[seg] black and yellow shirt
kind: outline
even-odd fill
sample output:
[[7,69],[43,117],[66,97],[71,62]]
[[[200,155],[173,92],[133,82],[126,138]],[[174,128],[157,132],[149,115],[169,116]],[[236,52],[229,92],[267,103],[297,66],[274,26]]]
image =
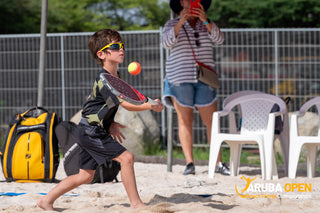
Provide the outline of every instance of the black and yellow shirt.
[[94,83],[91,94],[88,96],[87,100],[84,104],[82,113],[82,117],[86,119],[90,125],[97,125],[102,124],[105,130],[108,130],[113,121],[119,105],[123,101],[113,94],[108,88],[109,87],[104,86],[99,76],[102,73],[107,73],[107,71],[103,69],[98,75]]

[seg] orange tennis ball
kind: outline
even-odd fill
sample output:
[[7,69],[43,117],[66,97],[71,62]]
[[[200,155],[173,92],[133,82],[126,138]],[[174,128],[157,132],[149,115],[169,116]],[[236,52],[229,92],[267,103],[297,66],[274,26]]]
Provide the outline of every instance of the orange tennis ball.
[[137,62],[131,62],[128,66],[128,72],[133,75],[138,75],[141,71],[141,65]]

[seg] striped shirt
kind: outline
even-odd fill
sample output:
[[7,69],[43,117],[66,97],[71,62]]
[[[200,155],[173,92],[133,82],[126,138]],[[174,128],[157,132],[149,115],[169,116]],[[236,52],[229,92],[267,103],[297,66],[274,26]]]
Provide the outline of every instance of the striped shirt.
[[[187,20],[182,26],[177,37],[175,37],[174,28],[179,21],[179,17],[171,20],[166,23],[163,30],[162,42],[163,48],[171,50],[170,55],[166,62],[166,72],[169,82],[174,84],[185,83],[197,83],[197,78],[196,63],[193,56],[192,48],[198,61],[203,63],[213,68],[215,66],[213,58],[212,43],[217,44],[222,44],[224,40],[223,32],[221,34],[219,29],[214,22],[213,25],[211,35],[208,31],[205,25],[202,24],[201,20],[198,19],[194,30]],[[188,34],[191,43],[189,43],[185,30]],[[196,38],[195,32],[199,34],[198,38]],[[198,47],[196,44],[197,40],[200,44]]]

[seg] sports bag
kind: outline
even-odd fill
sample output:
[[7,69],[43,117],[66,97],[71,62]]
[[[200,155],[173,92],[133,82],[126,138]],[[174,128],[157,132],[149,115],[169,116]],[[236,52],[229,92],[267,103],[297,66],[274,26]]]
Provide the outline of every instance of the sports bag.
[[16,114],[13,120],[10,122],[8,131],[1,152],[1,160],[3,172],[7,182],[13,181],[22,182],[54,182],[56,173],[59,163],[59,155],[58,144],[54,129],[58,123],[58,118],[56,114],[40,107],[33,107],[21,114]]
[[[275,117],[275,132],[273,133],[277,134],[280,134],[283,130],[283,123],[282,118],[280,115]],[[271,112],[276,112],[280,111],[280,109],[279,105],[275,104],[274,103],[273,109],[272,107]],[[287,106],[291,100],[291,97],[287,96],[289,97],[287,97],[283,99],[285,102]]]
[[[63,162],[65,172],[67,176],[73,175],[78,173],[79,171],[78,158],[79,160],[79,150],[80,148],[77,143],[78,139],[76,134],[77,128],[77,124],[70,121],[62,121],[56,128],[56,133],[58,140],[59,145],[61,148],[64,157]],[[114,180],[118,183],[117,176],[121,168],[120,163],[116,161],[111,160],[105,162],[105,164],[97,167],[92,183],[98,183],[111,182]]]

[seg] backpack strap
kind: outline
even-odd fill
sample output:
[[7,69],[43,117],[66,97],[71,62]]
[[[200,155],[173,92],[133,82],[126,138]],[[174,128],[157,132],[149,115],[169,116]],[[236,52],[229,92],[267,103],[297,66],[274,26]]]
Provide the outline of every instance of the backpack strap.
[[47,112],[45,113],[49,113],[50,112],[46,109],[42,107],[37,106],[32,108],[31,108],[24,112],[25,113],[20,114],[22,118],[23,117],[28,115],[27,114],[30,112],[34,111],[34,114],[31,116],[27,116],[29,117],[36,117],[40,115],[40,111],[42,111],[41,114]]

